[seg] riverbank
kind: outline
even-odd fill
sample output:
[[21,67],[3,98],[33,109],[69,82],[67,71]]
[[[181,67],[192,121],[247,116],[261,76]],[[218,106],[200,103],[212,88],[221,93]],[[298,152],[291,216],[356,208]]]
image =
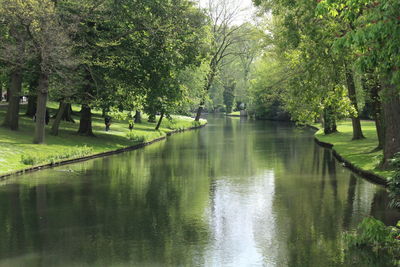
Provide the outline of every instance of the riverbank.
[[[19,131],[12,131],[0,126],[0,178],[13,174],[26,172],[59,164],[65,164],[80,160],[86,160],[92,158],[103,156],[139,148],[152,143],[166,138],[166,136],[176,132],[201,127],[207,124],[205,120],[195,123],[191,117],[177,116],[173,116],[172,120],[164,119],[159,130],[154,130],[156,124],[147,122],[147,117],[143,116],[142,123],[135,124],[134,128],[131,132],[128,128],[128,122],[125,120],[119,120],[113,119],[110,131],[106,132],[104,129],[104,120],[101,116],[101,111],[93,111],[93,131],[95,137],[80,136],[76,133],[79,126],[79,119],[77,115],[73,116],[77,123],[65,122],[63,121],[60,126],[59,136],[54,136],[50,135],[50,131],[52,120],[46,128],[46,145],[32,145],[34,124],[31,118],[23,116],[26,107],[21,107],[20,127]],[[50,114],[54,114],[58,108],[58,103],[49,103]],[[6,105],[0,108],[0,122],[4,120]],[[74,113],[79,111],[79,106],[73,106]]]
[[248,116],[247,111],[234,111],[236,112],[227,113],[226,116],[233,117],[246,117]]
[[387,179],[393,175],[394,171],[383,170],[379,169],[378,166],[383,156],[382,150],[374,151],[378,143],[374,121],[363,121],[361,122],[364,135],[367,138],[360,140],[352,140],[352,124],[350,120],[346,121],[342,121],[338,123],[338,132],[329,135],[325,135],[322,129],[317,128],[318,130],[315,134],[316,141],[322,145],[332,148],[336,157],[348,167],[357,173],[373,181],[384,184],[386,183]]

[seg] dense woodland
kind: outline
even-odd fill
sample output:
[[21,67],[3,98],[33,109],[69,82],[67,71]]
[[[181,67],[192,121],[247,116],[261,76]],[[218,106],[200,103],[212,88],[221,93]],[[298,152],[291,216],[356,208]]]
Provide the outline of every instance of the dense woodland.
[[[195,119],[199,121],[202,111],[227,111],[246,109],[257,117],[272,119],[291,119],[303,125],[322,121],[326,135],[337,131],[336,122],[344,118],[351,118],[353,126],[353,139],[364,139],[360,121],[361,116],[375,120],[379,142],[376,149],[383,149],[383,167],[388,167],[389,161],[400,149],[400,103],[398,94],[400,54],[400,3],[395,0],[372,1],[362,0],[349,0],[331,1],[255,0],[254,4],[258,7],[258,19],[253,23],[237,23],[236,17],[242,11],[230,1],[210,1],[205,9],[195,1],[183,0],[153,1],[115,0],[91,0],[87,1],[65,0],[0,0],[0,62],[1,66],[0,83],[2,92],[6,91],[9,103],[3,126],[18,130],[20,95],[28,95],[27,116],[36,116],[34,143],[44,143],[46,104],[49,99],[61,103],[52,125],[52,134],[57,135],[60,120],[71,120],[71,103],[81,104],[79,134],[92,136],[91,113],[93,109],[101,109],[104,115],[124,111],[126,116],[139,123],[141,112],[147,113],[158,129],[163,118],[174,114],[187,114],[197,112]],[[160,114],[158,124],[155,116]]]

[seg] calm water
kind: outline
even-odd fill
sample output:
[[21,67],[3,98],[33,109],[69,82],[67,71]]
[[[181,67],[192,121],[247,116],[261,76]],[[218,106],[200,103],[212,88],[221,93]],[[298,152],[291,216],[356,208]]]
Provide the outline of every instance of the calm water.
[[[344,231],[353,229],[362,218],[371,215],[392,224],[400,218],[398,213],[387,209],[387,196],[384,189],[359,178],[344,168],[333,159],[331,152],[314,144],[311,130],[297,130],[289,124],[241,120],[237,118],[209,118],[209,124],[206,128],[173,136],[167,140],[137,151],[43,171],[2,181],[0,185],[0,266],[344,266],[352,264],[344,257],[342,236]],[[370,266],[386,266],[383,259],[376,259]]]

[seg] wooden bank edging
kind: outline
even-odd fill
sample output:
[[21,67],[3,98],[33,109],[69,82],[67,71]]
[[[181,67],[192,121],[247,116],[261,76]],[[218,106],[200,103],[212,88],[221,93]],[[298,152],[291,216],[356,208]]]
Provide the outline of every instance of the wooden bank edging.
[[[369,171],[364,170],[356,166],[347,160],[343,157],[334,149],[334,145],[332,144],[321,141],[316,137],[314,137],[315,142],[319,145],[323,147],[331,149],[334,156],[339,162],[343,163],[344,167],[348,168],[349,169],[353,172],[357,174],[371,182],[385,186],[387,186],[387,180],[381,176]],[[312,126],[308,126],[314,129],[319,129],[315,127]]]
[[65,160],[53,163],[44,164],[26,168],[21,170],[14,171],[4,174],[0,174],[0,180],[3,180],[8,177],[15,175],[22,175],[27,173],[60,166],[66,165],[68,164],[81,162],[102,157],[108,156],[139,149],[157,142],[167,139],[168,136],[179,133],[193,130],[198,129],[205,127],[207,124],[206,122],[205,124],[184,129],[176,130],[166,133],[166,135],[152,140],[148,142],[141,143],[131,146],[110,151],[103,152],[91,155],[78,158]]

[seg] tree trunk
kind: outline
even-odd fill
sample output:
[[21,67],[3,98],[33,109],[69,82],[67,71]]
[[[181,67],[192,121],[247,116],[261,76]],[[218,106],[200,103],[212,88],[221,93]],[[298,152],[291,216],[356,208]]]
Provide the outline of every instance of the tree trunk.
[[362,132],[361,124],[360,122],[358,106],[356,94],[356,90],[354,82],[354,78],[351,70],[346,67],[348,66],[345,66],[346,78],[347,85],[349,98],[350,98],[351,102],[357,113],[357,115],[354,115],[350,118],[352,119],[353,133],[353,140],[356,140],[365,138]]
[[10,98],[10,90],[11,92],[10,86],[9,85],[7,89],[6,93],[7,91],[6,96],[6,101],[9,102]]
[[199,121],[201,117],[202,111],[203,111],[205,102],[203,101],[201,101],[201,102],[198,109],[196,114],[195,121]]
[[[204,91],[207,95],[209,91],[217,73],[218,63],[212,60],[210,63],[210,69],[205,80],[205,81]],[[199,107],[196,114],[195,121],[199,121],[201,117],[202,111],[204,110],[205,100],[203,99],[200,103]]]
[[72,118],[72,114],[75,112],[72,110],[72,104],[70,103],[68,103],[66,108],[65,111],[63,119],[70,122],[75,123],[75,121],[73,117]]
[[75,123],[75,121],[72,116],[73,112],[72,108],[72,104],[70,103],[66,103],[66,106],[63,114],[62,119],[63,120],[70,122]]
[[387,84],[383,90],[382,94],[383,98],[383,103],[384,129],[385,134],[383,150],[384,158],[383,162],[382,167],[386,168],[390,167],[390,159],[393,158],[396,153],[400,151],[400,99],[398,91],[395,85]]
[[384,127],[382,115],[382,105],[381,100],[379,95],[380,87],[377,83],[370,90],[370,95],[373,112],[373,116],[375,121],[376,128],[378,140],[378,145],[376,149],[377,150],[383,149],[384,141]]
[[136,111],[134,118],[134,123],[141,123],[141,112],[140,111]]
[[324,122],[323,124],[324,128],[324,134],[329,134],[337,132],[337,129],[336,120],[333,113],[331,108],[330,107],[326,107],[328,108],[325,108],[323,116]]
[[93,137],[94,135],[92,129],[92,118],[91,109],[87,104],[83,104],[82,107],[80,114],[80,123],[79,127],[78,134],[82,135],[91,136]]
[[375,119],[376,130],[378,139],[378,144],[375,150],[382,150],[384,146],[385,134],[383,119],[381,114],[380,113],[378,118],[378,115]]
[[62,101],[61,103],[60,101],[60,106],[54,121],[51,130],[51,134],[55,136],[57,136],[59,131],[59,126],[63,116],[64,115],[68,104]]
[[164,116],[164,112],[162,112],[157,125],[155,129],[155,130],[159,130],[159,128],[162,122]]
[[37,96],[36,121],[35,128],[34,141],[32,141],[36,144],[43,144],[45,141],[45,137],[46,115],[46,108],[48,93],[48,88],[49,84],[48,80],[48,76],[47,74],[42,72],[40,75]]
[[36,113],[37,100],[37,96],[35,95],[30,95],[28,96],[28,100],[27,109],[25,115],[32,118]]
[[29,83],[28,101],[26,114],[25,115],[31,118],[36,115],[37,97],[36,93],[38,89],[39,79],[39,75],[40,71],[38,69],[37,72],[34,72],[34,76]]
[[8,91],[7,96],[9,103],[7,108],[7,112],[4,120],[3,125],[10,128],[12,130],[18,130],[19,124],[19,116],[20,100],[20,96],[22,85],[22,74],[21,69],[14,69],[11,74],[11,79],[9,88],[10,88]]
[[64,101],[60,101],[59,106],[59,108],[57,112],[53,117],[54,118],[56,118],[62,107],[62,105],[64,105],[66,106],[62,108],[63,112],[61,115],[61,119],[59,120],[62,120],[70,122],[75,123],[74,119],[72,117],[72,107],[71,103],[65,103]]

